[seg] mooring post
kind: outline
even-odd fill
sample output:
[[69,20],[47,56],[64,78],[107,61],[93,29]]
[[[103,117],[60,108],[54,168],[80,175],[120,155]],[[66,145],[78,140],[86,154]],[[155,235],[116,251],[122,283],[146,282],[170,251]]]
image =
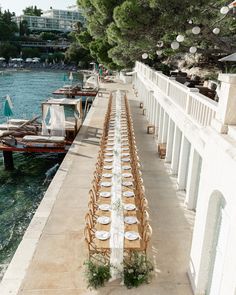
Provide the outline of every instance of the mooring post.
[[13,152],[11,151],[3,151],[3,155],[5,170],[13,170],[14,168],[13,156]]

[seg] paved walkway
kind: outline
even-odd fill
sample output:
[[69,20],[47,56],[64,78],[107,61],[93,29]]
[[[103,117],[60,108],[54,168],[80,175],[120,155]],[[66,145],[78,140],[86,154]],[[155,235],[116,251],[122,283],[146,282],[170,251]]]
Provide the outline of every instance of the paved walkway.
[[[83,239],[84,217],[87,210],[88,194],[98,151],[98,141],[103,122],[103,118],[107,104],[107,97],[99,98],[98,104],[93,109],[93,113],[89,125],[83,128],[75,143],[74,148],[67,156],[69,160],[68,171],[61,186],[51,213],[47,221],[19,292],[20,295],[64,295],[97,294],[106,295],[111,294],[188,295],[192,294],[186,273],[188,264],[188,257],[190,249],[193,218],[193,213],[184,209],[181,194],[176,194],[175,187],[175,182],[168,174],[164,165],[164,161],[159,159],[153,136],[146,133],[146,120],[139,108],[139,104],[134,97],[131,86],[115,83],[103,84],[103,87],[113,90],[118,88],[127,90],[133,116],[136,139],[142,164],[142,170],[147,197],[149,201],[151,224],[153,228],[153,236],[150,248],[149,255],[155,266],[155,273],[151,283],[135,289],[128,290],[116,283],[108,284],[103,288],[96,291],[87,290],[83,272],[83,266],[87,253]],[[59,168],[66,169],[66,163]]]

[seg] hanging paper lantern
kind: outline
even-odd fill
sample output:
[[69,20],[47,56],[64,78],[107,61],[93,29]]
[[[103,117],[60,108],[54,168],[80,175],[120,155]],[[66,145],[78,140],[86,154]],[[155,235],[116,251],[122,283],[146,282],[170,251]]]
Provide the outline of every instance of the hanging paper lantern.
[[222,14],[226,14],[230,11],[229,10],[228,6],[224,6],[220,9],[220,13]]
[[183,42],[185,38],[184,37],[183,35],[178,35],[176,38],[177,41],[179,42]]
[[156,53],[159,57],[161,55],[163,51],[161,50],[157,50]]
[[193,54],[197,52],[197,48],[193,46],[194,47],[190,47],[189,52]]
[[164,44],[163,41],[158,41],[156,46],[159,47],[163,47]]
[[194,22],[190,19],[189,21],[188,19],[188,23],[191,24]]
[[171,48],[174,50],[178,49],[179,47],[179,43],[177,41],[173,41],[171,44]]
[[199,26],[195,26],[194,28],[193,26],[192,32],[193,34],[198,35],[199,34],[201,30]]
[[220,33],[220,29],[218,28],[214,28],[213,31],[213,33],[217,35],[218,34]]
[[143,53],[142,55],[142,59],[147,59],[148,58],[148,54],[147,53]]

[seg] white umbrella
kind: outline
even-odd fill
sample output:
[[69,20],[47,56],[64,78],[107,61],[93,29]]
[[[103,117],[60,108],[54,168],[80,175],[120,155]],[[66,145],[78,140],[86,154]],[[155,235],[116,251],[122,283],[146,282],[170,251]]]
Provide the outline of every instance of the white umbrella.
[[26,58],[26,62],[33,62],[33,59],[31,58]]
[[5,61],[5,58],[4,57],[0,57],[0,61]]
[[21,62],[24,60],[21,58],[17,58],[16,61]]
[[222,58],[218,60],[222,62],[227,61],[236,61],[236,53],[232,53],[234,54],[231,54],[223,58]]
[[70,72],[69,79],[71,81],[73,81],[73,74],[74,73]]

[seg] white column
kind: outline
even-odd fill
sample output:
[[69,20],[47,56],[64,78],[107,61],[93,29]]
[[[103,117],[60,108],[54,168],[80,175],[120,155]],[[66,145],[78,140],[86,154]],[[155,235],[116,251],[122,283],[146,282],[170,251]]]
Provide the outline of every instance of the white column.
[[154,92],[153,91],[151,95],[153,103],[152,115],[151,120],[151,124],[156,125],[154,124],[155,122],[155,115],[157,107],[157,102],[154,96]]
[[144,101],[144,105],[147,110],[148,108],[148,92],[144,85],[143,84],[143,89]]
[[171,162],[172,156],[173,145],[174,133],[175,127],[174,123],[169,116],[168,130],[167,137],[167,142],[166,153],[165,162]]
[[166,143],[167,141],[168,124],[169,118],[168,114],[165,112],[164,111],[163,126],[162,133],[162,137],[161,141],[162,143]]
[[155,123],[154,121],[155,127],[155,135],[158,136],[159,130],[159,122],[160,110],[160,106],[156,98],[155,98],[157,105],[155,116]]
[[186,188],[187,177],[188,169],[189,158],[190,148],[190,144],[188,140],[187,140],[185,136],[182,136],[181,146],[180,153],[179,163],[177,181],[178,189],[181,190],[185,190]]
[[163,125],[164,109],[160,106],[159,118],[158,131],[159,129],[158,136],[158,143],[161,143],[162,137]]
[[219,93],[219,101],[216,114],[215,119],[212,120],[212,127],[216,129],[218,132],[223,133],[227,133],[228,129],[228,125],[235,125],[236,123],[236,112],[234,111],[236,107],[236,74],[219,74],[218,80],[221,81],[221,85]]
[[171,174],[176,175],[178,172],[179,156],[180,152],[181,138],[182,135],[180,129],[175,125],[174,137],[173,144],[173,148],[171,164]]
[[149,122],[150,114],[150,93],[147,89],[146,92],[147,101],[146,112],[146,116]]
[[193,210],[196,208],[198,191],[200,175],[201,171],[201,163],[202,161],[200,156],[193,147],[194,146],[191,146],[189,158],[188,176],[187,177],[186,192],[185,203],[187,207],[187,209]]

